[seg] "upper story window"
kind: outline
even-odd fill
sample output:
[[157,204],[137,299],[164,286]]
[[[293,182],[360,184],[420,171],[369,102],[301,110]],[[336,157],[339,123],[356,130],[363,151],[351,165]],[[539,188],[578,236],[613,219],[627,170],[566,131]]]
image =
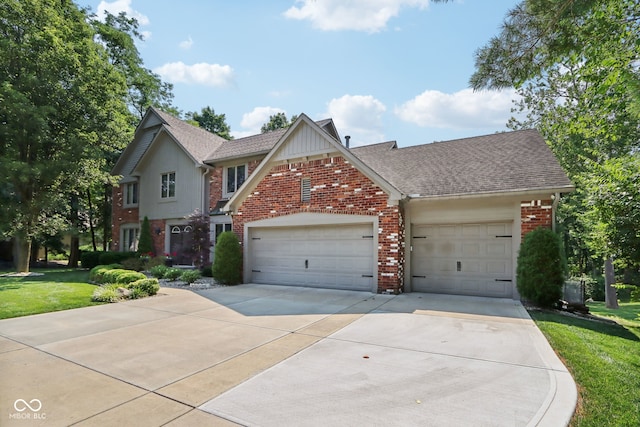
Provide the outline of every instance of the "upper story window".
[[176,194],[175,172],[168,172],[170,173],[165,173],[161,175],[161,198],[174,198]]
[[225,180],[224,185],[225,195],[228,195],[232,194],[245,182],[247,169],[246,165],[238,165],[236,166],[232,166],[225,168]]
[[124,206],[138,206],[138,182],[131,182],[133,183],[128,183],[124,185],[124,193],[123,197],[124,201]]

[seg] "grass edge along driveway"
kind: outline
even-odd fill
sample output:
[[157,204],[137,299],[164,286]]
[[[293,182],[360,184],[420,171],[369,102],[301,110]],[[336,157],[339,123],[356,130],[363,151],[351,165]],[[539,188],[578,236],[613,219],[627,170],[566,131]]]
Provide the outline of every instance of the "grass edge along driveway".
[[44,313],[101,304],[91,301],[91,296],[96,286],[88,283],[88,271],[69,269],[36,269],[32,272],[44,273],[40,276],[0,276],[0,319]]
[[640,426],[640,303],[621,303],[620,311],[604,309],[604,303],[589,304],[593,314],[614,319],[624,325],[610,321],[591,320],[560,314],[555,312],[531,310],[530,314],[549,342],[571,373],[578,386],[579,401],[577,409],[571,421],[571,426]]

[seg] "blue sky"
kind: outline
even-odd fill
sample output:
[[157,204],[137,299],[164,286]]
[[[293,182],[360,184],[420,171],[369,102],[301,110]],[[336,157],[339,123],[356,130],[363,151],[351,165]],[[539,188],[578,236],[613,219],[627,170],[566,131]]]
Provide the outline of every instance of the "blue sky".
[[89,6],[95,13],[107,9],[114,14],[123,11],[137,18],[146,37],[138,46],[145,65],[174,85],[174,105],[185,113],[210,106],[219,114],[224,113],[235,137],[256,134],[272,114],[283,111],[289,116],[303,112],[313,119],[333,118],[341,136],[351,135],[352,146],[396,140],[400,147],[503,131],[511,114],[513,90],[472,92],[467,86],[474,69],[473,53],[498,32],[505,14],[518,3],[513,0],[460,0],[442,4],[421,0],[289,0],[264,1],[182,0],[76,0],[80,6]]

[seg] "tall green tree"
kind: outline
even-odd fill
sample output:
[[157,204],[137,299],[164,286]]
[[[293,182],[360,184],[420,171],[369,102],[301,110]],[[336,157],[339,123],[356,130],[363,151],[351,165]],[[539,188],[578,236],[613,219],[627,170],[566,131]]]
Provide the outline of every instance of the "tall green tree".
[[270,115],[269,122],[262,125],[261,129],[261,133],[264,133],[276,130],[278,129],[287,128],[293,124],[297,119],[297,115],[292,115],[291,120],[287,119],[287,118],[285,113],[280,112],[274,115]]
[[130,110],[134,115],[133,124],[134,128],[143,117],[150,106],[155,106],[165,111],[173,111],[172,103],[173,95],[173,85],[162,81],[160,76],[145,67],[135,43],[136,40],[144,41],[144,37],[139,30],[139,22],[134,18],[128,17],[124,11],[117,15],[104,11],[104,20],[100,20],[93,16],[90,22],[96,32],[97,38],[106,48],[111,62],[126,78],[128,91],[126,99]]
[[122,148],[130,138],[126,105],[123,101],[127,88],[125,79],[111,64],[103,47],[94,40],[95,33],[87,22],[88,16],[70,0],[4,0],[0,6],[0,120],[0,179],[4,183],[2,232],[15,238],[18,271],[28,271],[31,239],[43,229],[40,218],[48,212],[58,210],[63,195],[82,194],[88,182],[99,175],[103,179],[109,179],[103,174],[106,154]]
[[[614,257],[629,250],[622,247],[639,243],[628,239],[623,242],[626,221],[618,221],[609,213],[611,205],[602,202],[603,190],[612,191],[612,198],[621,197],[621,184],[632,179],[632,169],[621,169],[620,174],[615,174],[600,165],[628,165],[640,146],[640,3],[634,0],[524,0],[507,14],[501,33],[476,52],[476,70],[470,81],[474,89],[515,87],[520,97],[515,109],[521,113],[521,118],[510,122],[512,129],[538,127],[578,188],[559,211],[559,218],[565,228],[570,254],[589,254],[605,260],[610,272]],[[607,284],[612,281],[613,274],[608,274]]]
[[208,131],[228,140],[234,139],[233,138],[230,133],[230,127],[226,122],[226,118],[225,114],[216,114],[214,109],[208,106],[203,108],[202,108],[200,113],[196,112],[191,112],[187,113],[186,118],[188,120],[196,123],[200,127]]

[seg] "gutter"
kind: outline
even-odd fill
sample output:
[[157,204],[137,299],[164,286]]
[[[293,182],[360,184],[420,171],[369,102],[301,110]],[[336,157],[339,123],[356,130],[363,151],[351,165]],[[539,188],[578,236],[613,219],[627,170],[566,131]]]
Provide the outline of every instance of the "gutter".
[[407,198],[411,200],[457,200],[462,199],[485,198],[492,197],[500,195],[505,196],[528,196],[541,193],[542,192],[548,192],[556,194],[567,193],[575,190],[575,186],[571,185],[551,188],[524,189],[509,191],[492,191],[476,193],[465,193],[446,195],[432,195],[408,194]]

